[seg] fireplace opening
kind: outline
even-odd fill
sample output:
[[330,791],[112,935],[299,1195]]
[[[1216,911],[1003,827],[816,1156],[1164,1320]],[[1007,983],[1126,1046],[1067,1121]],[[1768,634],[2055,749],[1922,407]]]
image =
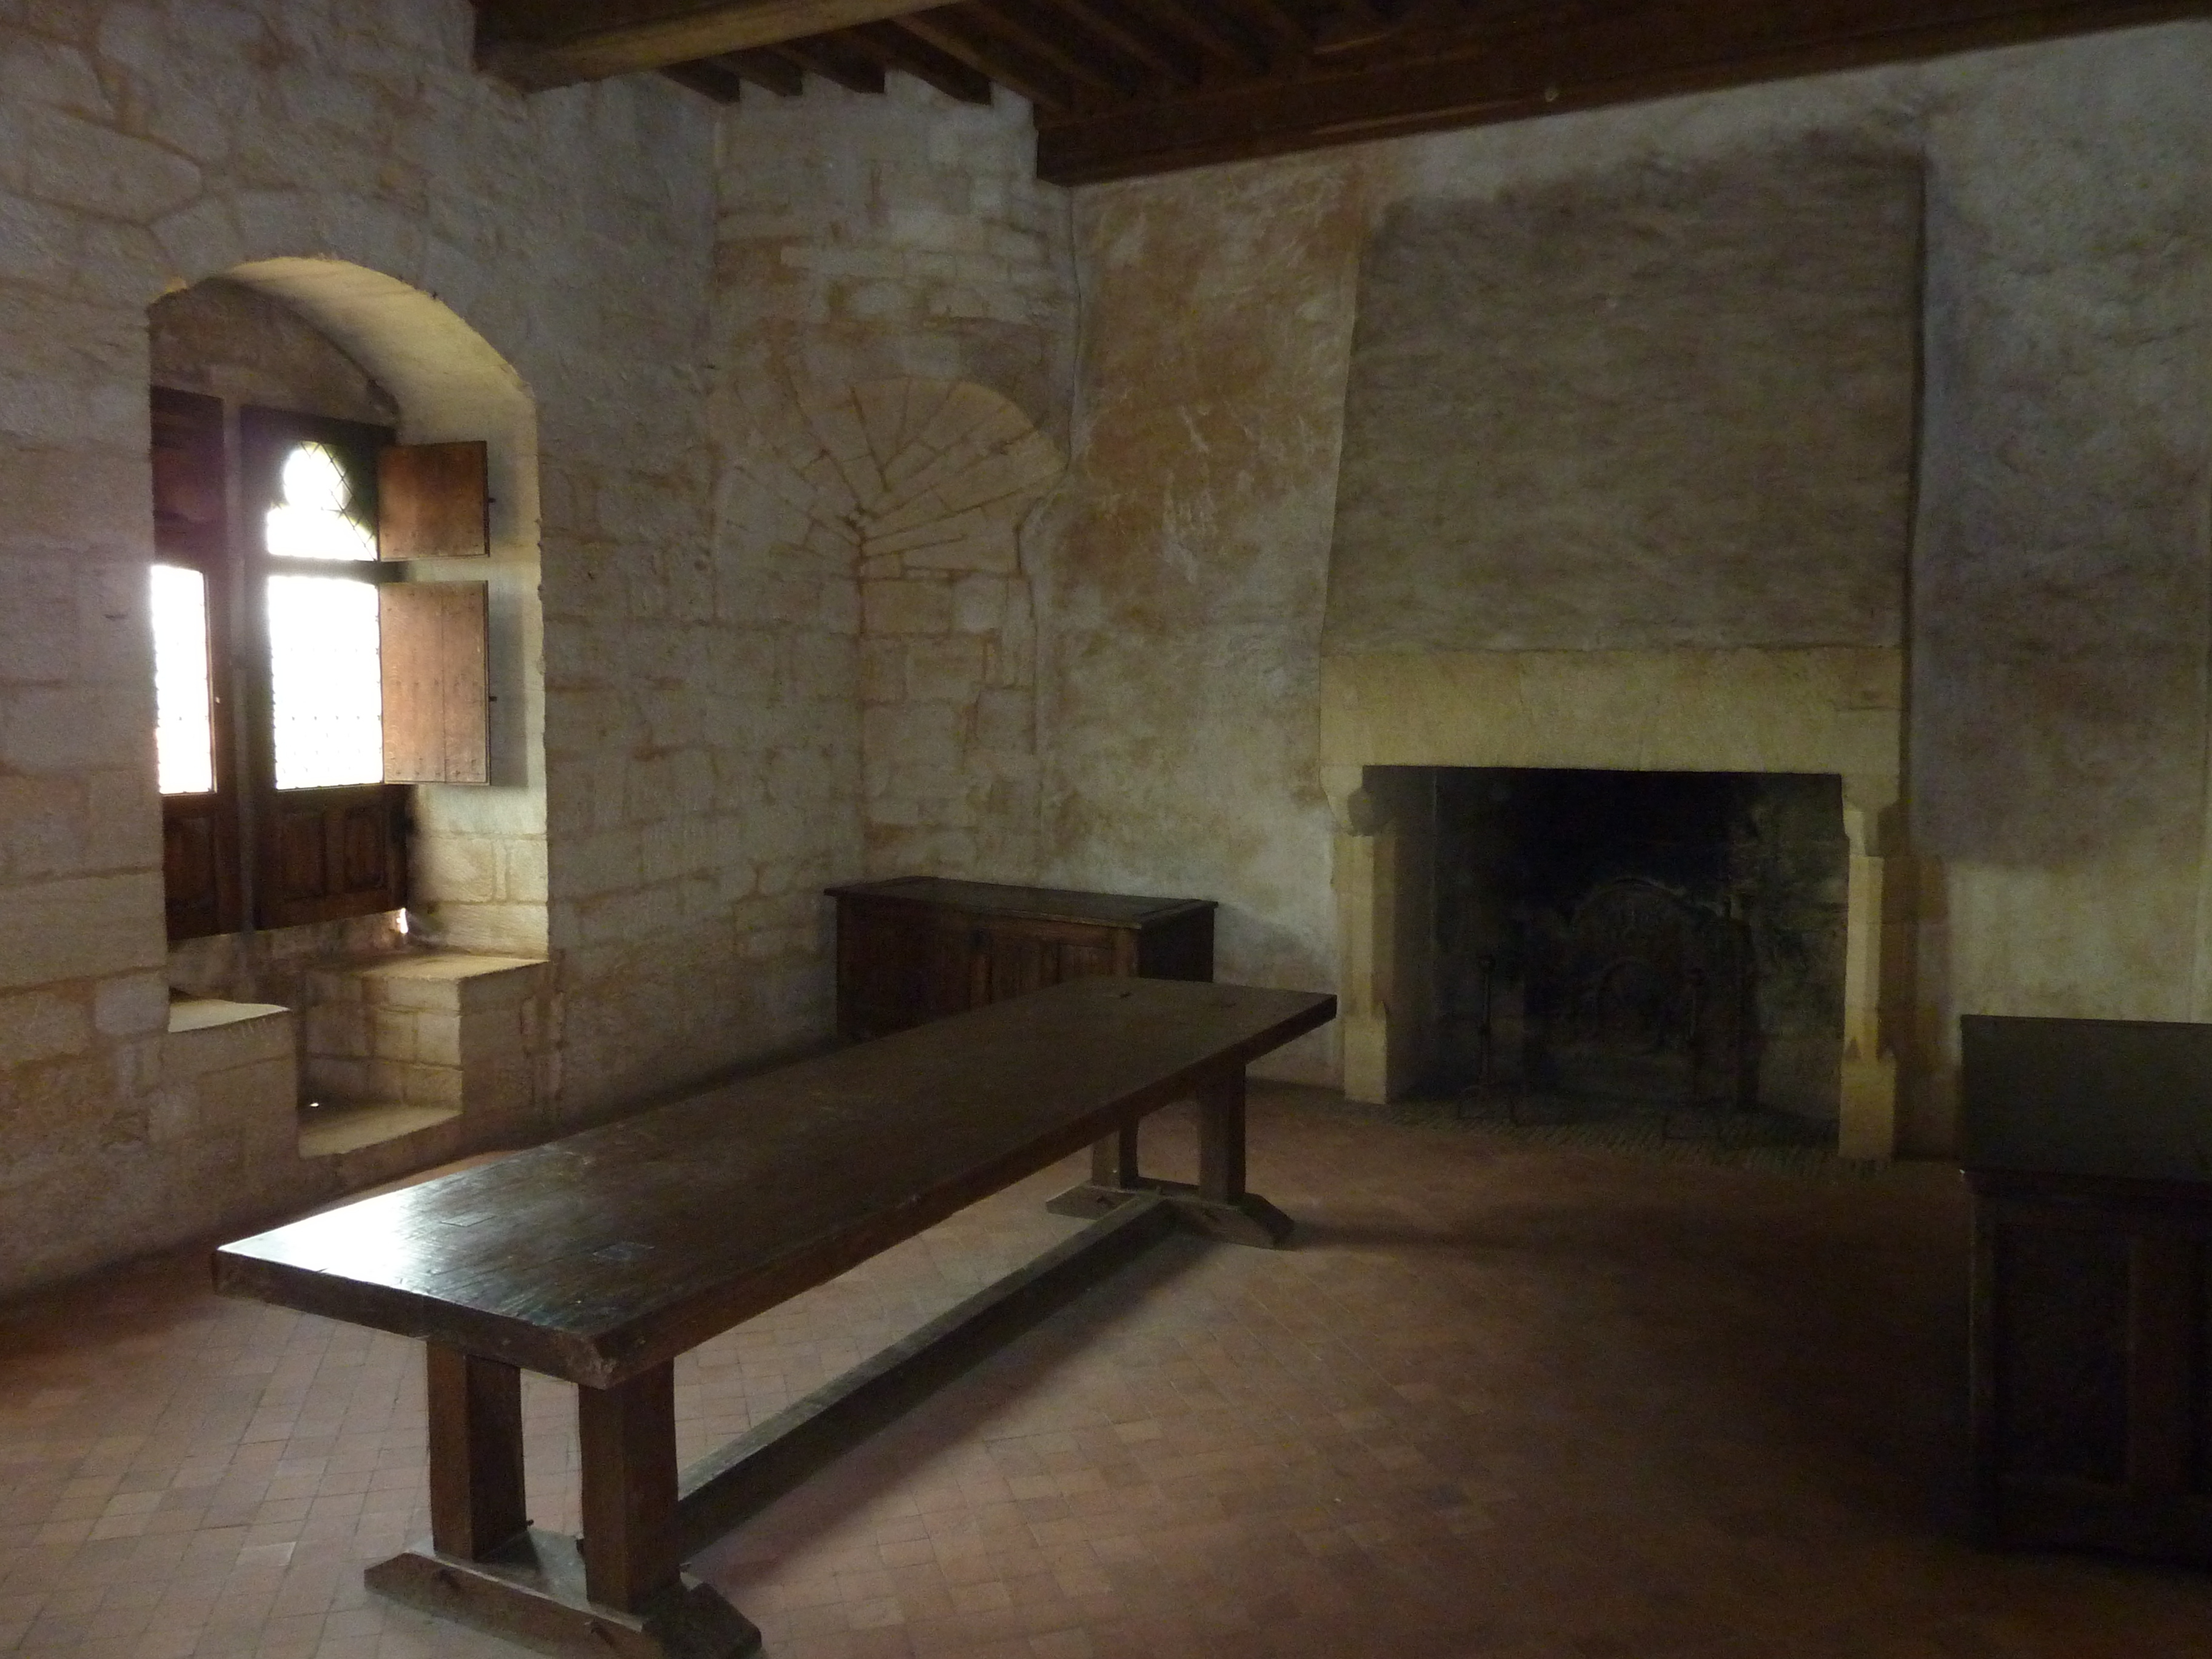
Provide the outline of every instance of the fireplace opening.
[[1841,781],[1834,775],[1433,768],[1432,1084],[1443,1091],[1517,1111],[1576,1115],[1643,1110],[1749,1113],[1832,1129],[1839,1104],[1849,847],[1843,824]]

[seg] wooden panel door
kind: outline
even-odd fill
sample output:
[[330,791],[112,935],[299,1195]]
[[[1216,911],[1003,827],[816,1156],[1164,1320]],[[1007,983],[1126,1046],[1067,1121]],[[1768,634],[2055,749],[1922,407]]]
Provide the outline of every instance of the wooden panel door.
[[407,795],[404,787],[374,784],[332,788],[270,792],[263,796],[257,893],[257,925],[264,927],[289,927],[401,908],[405,900],[404,843]]
[[1996,1368],[2003,1383],[1999,1408],[1998,1437],[2002,1473],[2117,1485],[2125,1478],[2128,1432],[2129,1240],[2118,1229],[2023,1224],[2006,1228],[1997,1238]]
[[1127,937],[1105,929],[1060,927],[1044,923],[1003,923],[981,930],[977,955],[984,967],[974,987],[973,1006],[1021,996],[1077,978],[1128,972],[1121,959]]
[[850,1041],[889,1034],[922,1023],[921,1011],[930,1001],[929,988],[937,931],[928,913],[912,907],[851,904],[841,906],[838,927],[839,1036]]
[[163,866],[167,935],[172,942],[235,931],[241,919],[235,812],[230,798],[218,794],[162,796]]

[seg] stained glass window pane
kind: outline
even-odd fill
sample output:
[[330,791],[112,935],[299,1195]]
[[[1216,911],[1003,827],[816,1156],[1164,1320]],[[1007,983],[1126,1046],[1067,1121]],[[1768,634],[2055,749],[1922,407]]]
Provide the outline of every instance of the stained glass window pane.
[[157,564],[151,569],[151,599],[156,705],[157,787],[164,794],[201,793],[214,788],[206,579],[201,571]]
[[273,556],[325,560],[373,561],[377,556],[374,537],[362,518],[349,477],[333,453],[323,443],[306,442],[294,447],[279,470],[278,501],[265,514],[266,550]]
[[376,782],[382,779],[381,690],[377,589],[365,581],[339,577],[282,575],[268,578],[267,593],[276,788],[290,789]]

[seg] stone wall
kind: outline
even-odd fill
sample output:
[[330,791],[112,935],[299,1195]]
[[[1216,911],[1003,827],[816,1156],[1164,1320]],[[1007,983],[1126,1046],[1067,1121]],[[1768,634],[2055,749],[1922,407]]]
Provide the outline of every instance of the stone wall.
[[857,96],[812,80],[801,100],[744,99],[723,129],[716,337],[716,443],[723,466],[716,553],[759,619],[761,652],[800,652],[811,665],[807,701],[750,714],[772,776],[799,768],[811,792],[775,804],[775,816],[810,848],[805,876],[780,889],[778,920],[793,939],[827,945],[829,917],[817,890],[830,880],[921,872],[1018,880],[1035,873],[1036,809],[1033,593],[1025,568],[1024,529],[1035,502],[1059,476],[1072,370],[1066,198],[1030,175],[1030,125],[1022,104],[965,106],[896,74],[884,97]]
[[[166,291],[229,272],[301,310],[395,395],[406,439],[493,435],[496,787],[425,796],[441,835],[443,944],[555,957],[527,1110],[502,1133],[543,1133],[827,1034],[829,881],[909,868],[1219,898],[1224,976],[1326,987],[1337,971],[1330,816],[1318,742],[1323,598],[1362,251],[1393,204],[1469,204],[1639,168],[1703,166],[1836,139],[1920,159],[1929,180],[1926,397],[1912,593],[1910,836],[1921,914],[1918,1139],[1943,1135],[1948,1031],[1958,1010],[2164,1016],[2212,1013],[2212,893],[2204,866],[2212,187],[2212,27],[2193,24],[1061,193],[1030,179],[1026,111],[957,106],[899,76],[880,99],[823,86],[723,111],[651,76],[523,98],[472,70],[466,0],[91,0],[0,9],[0,1286],[31,1282],[313,1197],[325,1176],[241,1141],[198,1073],[169,1079],[148,630],[147,307]],[[969,492],[896,500],[890,472],[957,455]],[[1288,1050],[1274,1069],[1326,1082],[1337,1066],[1330,1032]]]
[[1672,157],[1472,199],[1418,198],[1394,202],[1364,256],[1331,565],[1325,649],[1343,652],[1895,646],[1899,639],[1911,526],[1918,377],[1922,194],[1917,157],[1843,140],[1771,146],[1696,164]]
[[[146,618],[148,307],[164,294],[228,272],[301,313],[394,393],[404,440],[492,439],[494,787],[416,792],[432,943],[554,956],[526,1103],[439,1141],[441,1152],[554,1130],[739,1064],[821,1042],[830,1028],[828,882],[924,859],[998,872],[1035,859],[1034,656],[1018,536],[1026,510],[1058,471],[1071,372],[1066,200],[1029,179],[1026,110],[961,108],[898,76],[888,99],[854,100],[832,88],[726,112],[653,76],[525,98],[473,71],[466,0],[209,7],[112,3],[0,14],[0,1166],[9,1219],[0,1286],[32,1281],[323,1194],[334,1176],[289,1156],[241,1156],[198,1075],[164,1090],[167,1008]],[[965,452],[924,419],[884,459],[895,470],[958,452],[963,473],[824,527],[788,511],[813,409],[884,381],[935,386],[939,409],[982,413]],[[296,988],[310,960],[267,939],[201,948],[173,965],[200,991]],[[898,648],[864,787],[860,650],[864,634]],[[951,724],[949,748],[911,744],[908,727]],[[880,602],[863,621],[862,559]]]
[[1922,1047],[1939,1086],[1956,1067],[1956,1012],[2212,1019],[2212,871],[2207,860],[2208,652],[2212,652],[2212,112],[2199,94],[2212,64],[2212,31],[2197,25],[2006,57],[1929,112],[1929,352],[1911,688],[1912,842],[1921,859]]
[[[700,550],[708,520],[704,389],[697,373],[711,280],[713,110],[665,82],[638,81],[522,99],[473,71],[465,0],[379,0],[370,4],[87,3],[0,9],[0,1285],[24,1284],[299,1202],[325,1177],[297,1159],[240,1156],[235,1135],[191,1133],[192,1115],[163,1109],[166,988],[144,569],[149,556],[147,307],[167,291],[258,261],[343,261],[436,295],[508,365],[538,410],[545,586],[550,623],[544,640],[550,794],[564,829],[603,803],[646,818],[658,786],[633,665],[660,656],[651,627],[671,567]],[[592,952],[578,951],[562,990],[568,1007],[596,1008],[619,965],[605,951],[657,939],[648,905],[611,919],[611,895],[647,885],[641,871],[602,873],[574,860],[552,878],[558,943],[576,943],[592,903]],[[620,1061],[587,1018],[540,1127],[609,1101]],[[656,1067],[666,1078],[760,1051],[781,1034],[722,1012],[712,1043],[672,1038]],[[698,1022],[673,1000],[625,1006],[625,1052]],[[669,930],[707,933],[726,957],[745,935],[733,907],[702,915],[678,903]],[[602,705],[574,696],[580,682],[608,686]]]
[[[1958,1012],[2178,1018],[2212,1014],[2212,924],[2204,855],[2209,466],[2212,466],[2212,111],[2197,93],[2212,63],[2212,27],[2190,23],[1098,187],[1079,196],[1085,351],[1066,502],[1042,551],[1048,871],[1073,884],[1170,886],[1223,898],[1225,973],[1325,986],[1336,970],[1328,839],[1314,736],[1322,588],[1362,250],[1395,204],[1483,204],[1576,182],[1717,165],[1832,143],[1918,157],[1928,176],[1925,399],[1908,613],[1910,800],[1881,831],[1879,851],[1913,850],[1917,871],[1889,900],[1920,907],[1918,1007],[1886,1035],[1907,1054],[1906,1144],[1948,1143]],[[1304,1057],[1310,1075],[1331,1074],[1317,1043]]]
[[[1217,973],[1233,981],[1328,988],[1336,975],[1328,816],[1319,771],[1319,641],[1358,259],[1370,221],[1371,152],[1346,152],[1085,190],[1076,198],[1083,301],[1083,354],[1067,486],[1045,515],[1034,569],[1042,602],[1040,744],[1045,758],[1042,873],[1060,884],[1218,899]],[[1279,1075],[1334,1081],[1334,1026],[1261,1062]]]

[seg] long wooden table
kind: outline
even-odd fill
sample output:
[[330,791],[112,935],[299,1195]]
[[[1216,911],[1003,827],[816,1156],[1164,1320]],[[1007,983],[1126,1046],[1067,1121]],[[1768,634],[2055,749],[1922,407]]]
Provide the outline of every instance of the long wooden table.
[[[431,1540],[368,1570],[372,1589],[552,1651],[651,1659],[727,1659],[758,1647],[756,1629],[711,1589],[684,1577],[681,1561],[1048,1307],[1181,1221],[1238,1243],[1279,1243],[1290,1224],[1244,1187],[1244,1066],[1334,1016],[1328,995],[1204,983],[1096,977],[845,1049],[397,1192],[366,1199],[221,1248],[213,1259],[216,1289],[426,1340]],[[674,1357],[1089,1144],[1101,1144],[1091,1177],[1054,1207],[1097,1218],[1085,1230],[679,1476],[674,1448]],[[578,1384],[582,1537],[532,1528],[525,1509],[520,1373],[525,1368]],[[1195,1186],[1147,1180],[1136,1170],[1136,1123],[1153,1109],[1185,1097],[1199,1103],[1201,1157]]]

